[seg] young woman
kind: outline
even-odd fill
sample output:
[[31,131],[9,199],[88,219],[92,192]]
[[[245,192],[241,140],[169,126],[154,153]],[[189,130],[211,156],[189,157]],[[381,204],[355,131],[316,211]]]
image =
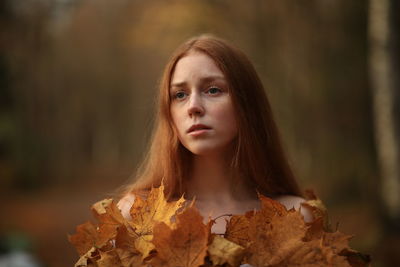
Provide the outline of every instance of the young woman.
[[[124,216],[129,217],[129,211],[134,201],[134,194],[145,195],[152,186],[158,187],[163,179],[165,187],[165,194],[169,200],[179,198],[183,193],[186,199],[196,198],[195,204],[205,219],[217,217],[224,214],[240,214],[259,208],[258,192],[279,201],[288,208],[299,208],[302,201],[301,192],[282,148],[279,133],[274,120],[270,105],[262,84],[253,66],[242,52],[225,41],[208,35],[191,38],[177,49],[167,64],[160,84],[156,122],[148,153],[139,169],[134,182],[127,187],[124,195],[118,204]],[[225,220],[218,220],[211,231],[218,233],[225,233]],[[310,221],[312,217],[311,212],[302,208],[302,212],[306,221]]]

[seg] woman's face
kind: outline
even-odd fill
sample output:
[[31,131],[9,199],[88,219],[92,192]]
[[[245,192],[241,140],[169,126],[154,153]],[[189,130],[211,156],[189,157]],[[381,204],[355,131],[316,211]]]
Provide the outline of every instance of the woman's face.
[[188,150],[197,155],[204,155],[225,152],[237,135],[237,125],[234,113],[234,109],[228,87],[228,83],[221,71],[210,57],[203,53],[197,52],[190,52],[189,54],[180,59],[177,63],[171,80],[170,91],[171,104],[170,109],[172,119],[180,141]]

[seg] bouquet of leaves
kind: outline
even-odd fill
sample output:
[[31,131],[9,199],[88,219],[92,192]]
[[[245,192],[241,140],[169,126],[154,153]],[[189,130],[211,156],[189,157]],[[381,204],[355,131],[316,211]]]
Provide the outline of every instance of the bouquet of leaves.
[[168,267],[229,266],[238,266],[245,264],[258,267],[269,266],[368,266],[369,257],[350,249],[348,242],[351,237],[338,231],[331,231],[327,218],[326,211],[321,201],[311,194],[311,199],[302,204],[313,210],[315,221],[306,224],[300,212],[293,209],[288,210],[280,203],[259,194],[261,209],[257,211],[250,211],[242,215],[232,215],[227,222],[226,233],[222,235],[211,233],[211,227],[215,221],[210,219],[207,224],[203,224],[203,218],[192,202],[189,206],[184,206],[185,201],[183,197],[176,201],[167,202],[164,195],[164,188],[162,184],[159,188],[153,188],[145,200],[137,196],[130,212],[131,220],[125,219],[112,199],[105,199],[93,205],[92,210],[98,223],[87,222],[77,227],[76,234],[69,236],[69,240],[76,248],[80,256],[74,267],[109,267],[113,266],[130,267],[146,266],[151,267],[164,266]]

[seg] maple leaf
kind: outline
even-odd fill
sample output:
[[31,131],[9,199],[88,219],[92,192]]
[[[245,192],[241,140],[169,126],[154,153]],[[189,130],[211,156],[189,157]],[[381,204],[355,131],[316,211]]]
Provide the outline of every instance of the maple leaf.
[[285,211],[286,214],[282,213],[278,213],[270,218],[270,212],[263,210],[265,206],[264,205],[263,209],[256,213],[250,220],[249,236],[251,237],[251,243],[248,248],[250,255],[248,258],[248,263],[255,266],[268,266],[278,264],[300,246],[302,245],[304,236],[307,228],[301,214],[295,210]]
[[115,237],[118,228],[125,224],[126,222],[115,202],[111,199],[105,199],[92,205],[92,211],[97,219],[100,223],[98,227],[98,239],[102,241],[103,243],[107,243],[107,241],[111,240]]
[[164,187],[163,184],[158,188],[152,188],[146,200],[144,200],[138,196],[135,199],[130,211],[132,220],[128,223],[135,229],[135,231],[138,236],[134,243],[136,247],[142,254],[144,259],[149,255],[154,246],[151,242],[153,235],[153,229],[155,224],[162,222],[169,226],[171,225],[171,218],[182,206],[185,201],[183,197],[176,201],[167,202],[164,195]]
[[86,252],[86,253],[81,256],[74,266],[77,267],[97,267],[96,261],[99,259],[99,255],[98,250],[94,247],[93,247]]
[[209,246],[208,249],[209,256],[211,260],[214,265],[222,265],[227,263],[231,266],[239,266],[239,265],[243,258],[245,253],[245,249],[241,246],[222,237],[217,235],[214,235],[212,242]]
[[90,222],[85,223],[77,226],[76,229],[76,234],[68,236],[69,241],[74,245],[77,250],[79,255],[81,256],[85,254],[93,247],[101,247],[107,244],[108,238],[104,238],[103,235],[99,235],[99,230],[97,226]]
[[332,230],[331,225],[330,223],[327,209],[321,200],[315,194],[312,190],[306,190],[305,194],[306,194],[307,201],[301,203],[301,206],[307,207],[312,213],[315,219],[322,218],[324,230],[327,231],[331,232]]
[[152,241],[155,246],[157,253],[151,262],[155,267],[159,266],[174,267],[178,266],[185,267],[197,267],[203,264],[207,251],[207,246],[209,235],[209,226],[204,224],[203,223],[203,219],[196,207],[190,206],[176,216],[177,222],[172,229],[164,222],[158,223],[154,228],[154,237]]
[[70,242],[75,246],[80,256],[75,267],[109,267],[116,266],[125,267],[164,266],[168,267],[177,266],[187,267],[237,266],[242,262],[260,267],[267,266],[300,266],[305,267],[328,266],[344,266],[361,267],[366,266],[370,261],[369,257],[350,249],[349,244],[350,235],[346,235],[338,231],[334,232],[327,228],[327,212],[321,201],[311,193],[312,199],[303,204],[311,209],[316,219],[309,223],[305,223],[300,212],[293,209],[288,210],[279,202],[260,195],[261,207],[260,211],[250,211],[242,215],[230,216],[224,237],[211,234],[211,228],[216,220],[209,220],[208,224],[203,224],[203,219],[193,203],[179,212],[184,202],[183,197],[177,201],[167,202],[163,193],[164,189],[163,184],[158,188],[153,188],[145,201],[138,196],[130,211],[133,221],[126,221],[112,199],[106,199],[93,204],[92,210],[99,224],[87,222],[77,227],[77,233],[69,237]]
[[135,242],[136,234],[130,229],[125,226],[121,226],[123,227],[118,228],[118,232],[116,236],[115,241],[116,252],[120,260],[122,267],[131,267],[142,266],[143,262],[142,259],[142,255],[136,248],[134,244]]
[[249,224],[249,218],[253,216],[254,212],[250,211],[251,212],[248,212],[244,215],[234,215],[228,220],[227,221],[226,231],[224,236],[227,239],[244,247],[248,247],[247,246],[250,241],[249,235],[248,233],[250,225]]
[[126,219],[122,216],[121,212],[117,206],[113,199],[106,199],[99,201],[93,205],[92,206],[92,210],[94,214],[94,215],[99,221],[101,223],[105,224],[118,225],[118,226],[125,223]]
[[354,250],[345,248],[342,252],[341,250],[340,255],[344,256],[348,259],[347,260],[352,267],[363,267],[370,263],[371,261],[371,259],[369,255],[363,254]]
[[299,244],[291,253],[287,255],[279,262],[278,266],[304,266],[311,267],[328,266],[332,266],[349,267],[350,266],[345,257],[339,255],[334,252],[334,248],[329,246],[324,246],[320,240],[316,239],[311,241]]
[[112,250],[104,252],[100,251],[100,260],[99,258],[96,262],[98,266],[99,267],[106,267],[117,266],[121,266],[121,263],[118,255],[114,248]]

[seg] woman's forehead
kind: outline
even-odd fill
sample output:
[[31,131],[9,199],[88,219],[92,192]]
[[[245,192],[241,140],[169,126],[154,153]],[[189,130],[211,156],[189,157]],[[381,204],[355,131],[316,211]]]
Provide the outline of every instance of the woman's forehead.
[[225,80],[225,75],[220,69],[212,58],[204,53],[198,52],[190,52],[190,53],[179,59],[172,74],[171,81],[171,86],[175,86],[180,85],[193,79],[204,80],[202,81],[219,80]]

